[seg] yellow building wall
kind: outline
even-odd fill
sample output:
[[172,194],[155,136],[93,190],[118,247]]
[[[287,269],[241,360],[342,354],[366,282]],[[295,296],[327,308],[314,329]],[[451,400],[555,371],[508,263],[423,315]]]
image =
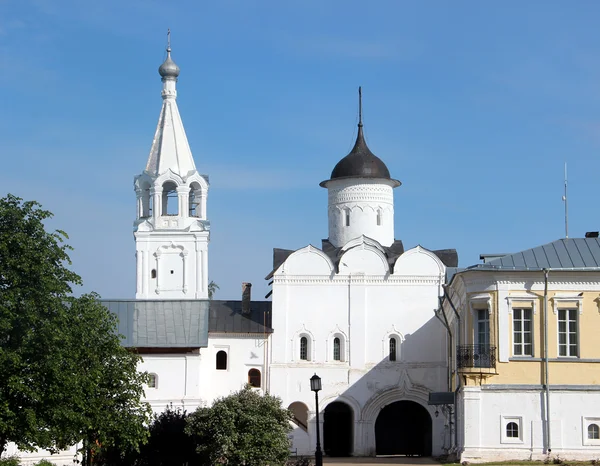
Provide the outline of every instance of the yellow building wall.
[[[579,357],[558,357],[558,314],[554,313],[553,296],[577,295],[577,291],[554,291],[548,293],[548,334],[549,380],[551,385],[587,385],[600,384],[600,312],[597,292],[584,292],[582,299],[582,312],[578,314]],[[488,374],[478,377],[471,372],[468,384],[525,384],[538,385],[544,383],[544,364],[541,359],[544,353],[544,313],[542,293],[528,293],[537,295],[532,325],[533,337],[533,358],[521,357],[513,358],[513,313],[508,315],[509,341],[503,343],[509,345],[510,362],[497,362],[495,374]],[[498,347],[498,311],[497,292],[491,291],[491,299],[492,313],[490,317],[490,331],[491,345]],[[468,304],[462,315],[466,320],[466,334],[462,335],[462,344],[474,344],[475,316]],[[577,300],[560,302],[558,309],[577,308]],[[513,309],[521,307],[526,308],[531,307],[531,301],[522,301],[514,300],[511,305]],[[523,291],[511,293],[514,296],[523,296]],[[470,293],[467,302],[475,295],[480,293]],[[498,348],[495,356],[498,360]]]

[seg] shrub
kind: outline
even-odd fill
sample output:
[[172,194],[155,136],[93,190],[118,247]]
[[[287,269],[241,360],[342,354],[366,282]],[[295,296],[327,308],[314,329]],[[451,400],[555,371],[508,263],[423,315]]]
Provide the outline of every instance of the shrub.
[[46,459],[42,459],[42,460],[35,464],[34,466],[55,466],[55,464]]
[[20,466],[20,462],[19,458],[15,456],[10,456],[12,457],[8,457],[0,459],[0,466]]

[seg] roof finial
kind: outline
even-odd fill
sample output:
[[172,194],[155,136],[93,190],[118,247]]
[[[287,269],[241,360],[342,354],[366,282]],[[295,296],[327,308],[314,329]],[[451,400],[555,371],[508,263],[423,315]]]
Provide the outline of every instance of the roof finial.
[[175,64],[171,58],[171,34],[170,29],[168,29],[167,36],[167,49],[166,47],[167,56],[163,64],[159,68],[159,74],[164,78],[177,78],[180,71],[179,67]]
[[363,126],[362,121],[362,90],[360,85],[358,90],[359,94],[359,121],[358,126],[361,127]]

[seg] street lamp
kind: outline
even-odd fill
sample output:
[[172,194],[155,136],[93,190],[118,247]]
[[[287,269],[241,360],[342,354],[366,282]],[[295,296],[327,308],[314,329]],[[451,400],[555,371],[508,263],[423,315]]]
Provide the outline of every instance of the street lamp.
[[317,440],[316,438],[315,464],[315,466],[322,466],[323,464],[322,454],[320,442],[320,434],[319,413],[318,396],[318,392],[322,389],[321,382],[321,378],[315,374],[311,377],[310,382],[311,390],[315,392],[316,414]]

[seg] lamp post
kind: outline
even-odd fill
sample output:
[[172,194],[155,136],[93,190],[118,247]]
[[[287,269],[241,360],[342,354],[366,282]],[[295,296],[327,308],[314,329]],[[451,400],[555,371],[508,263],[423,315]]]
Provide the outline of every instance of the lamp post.
[[320,442],[320,435],[319,412],[318,397],[318,393],[321,389],[321,378],[315,374],[311,377],[310,382],[311,390],[315,392],[316,414],[317,439],[316,440],[315,462],[315,466],[322,466],[323,464],[322,454]]

